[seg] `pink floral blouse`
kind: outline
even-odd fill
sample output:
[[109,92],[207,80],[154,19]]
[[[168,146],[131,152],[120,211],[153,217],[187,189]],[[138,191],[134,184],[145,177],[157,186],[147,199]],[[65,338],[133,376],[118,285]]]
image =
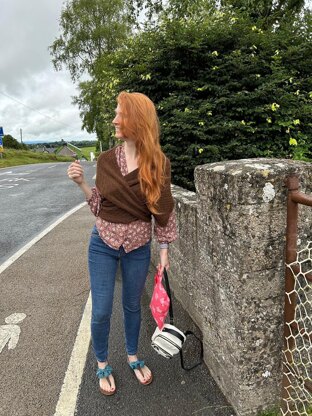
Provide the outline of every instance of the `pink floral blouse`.
[[[87,201],[93,214],[96,216],[96,227],[102,240],[113,249],[118,249],[122,246],[127,253],[147,243],[152,238],[152,222],[148,223],[141,220],[134,221],[128,224],[116,223],[111,223],[106,221],[98,216],[100,208],[101,198],[100,194],[97,188],[93,186],[91,198]],[[166,226],[164,227],[159,226],[155,220],[154,232],[159,243],[170,242],[174,241],[177,237],[175,210],[173,209]],[[122,174],[124,176],[128,174],[126,159],[123,145],[120,146],[116,147],[116,158]]]

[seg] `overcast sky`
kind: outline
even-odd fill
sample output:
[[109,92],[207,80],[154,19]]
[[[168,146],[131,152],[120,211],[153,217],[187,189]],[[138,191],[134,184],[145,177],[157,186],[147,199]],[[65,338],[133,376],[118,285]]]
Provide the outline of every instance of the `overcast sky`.
[[10,134],[20,141],[20,129],[22,129],[23,141],[36,140],[48,141],[61,140],[92,140],[96,137],[81,130],[81,121],[78,107],[71,104],[72,96],[77,94],[66,69],[58,73],[54,70],[48,48],[59,34],[58,22],[64,0],[0,0],[0,98],[0,125],[4,130],[4,134]]

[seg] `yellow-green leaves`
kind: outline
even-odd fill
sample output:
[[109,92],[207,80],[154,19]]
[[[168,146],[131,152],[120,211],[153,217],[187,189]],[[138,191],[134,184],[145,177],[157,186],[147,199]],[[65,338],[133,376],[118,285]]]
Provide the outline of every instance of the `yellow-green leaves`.
[[146,81],[147,80],[151,80],[151,74],[150,73],[148,74],[144,74],[146,75],[142,74],[140,76],[141,79]]
[[258,28],[257,29],[257,25],[256,27],[255,25],[251,27],[251,30],[260,34],[263,34],[264,33],[262,29]]
[[292,146],[297,146],[298,142],[297,144],[297,140],[291,137],[289,141],[289,144]]
[[280,108],[280,105],[276,103],[272,103],[271,106],[271,110],[275,112],[276,111]]

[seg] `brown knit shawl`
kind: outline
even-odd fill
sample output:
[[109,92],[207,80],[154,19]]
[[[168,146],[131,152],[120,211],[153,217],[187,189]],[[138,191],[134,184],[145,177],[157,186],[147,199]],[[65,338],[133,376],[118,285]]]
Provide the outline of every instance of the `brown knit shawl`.
[[[101,204],[99,214],[101,218],[109,222],[116,223],[129,223],[136,220],[142,220],[149,223],[152,215],[147,206],[145,197],[141,192],[138,174],[138,168],[128,174],[123,176],[117,162],[116,155],[116,147],[102,153],[97,160],[96,186],[101,196]],[[174,207],[174,201],[171,192],[171,176],[170,161],[166,157],[165,183],[161,192],[161,196],[157,204],[157,210],[160,214],[153,214],[157,222],[161,226],[166,226],[170,215]]]

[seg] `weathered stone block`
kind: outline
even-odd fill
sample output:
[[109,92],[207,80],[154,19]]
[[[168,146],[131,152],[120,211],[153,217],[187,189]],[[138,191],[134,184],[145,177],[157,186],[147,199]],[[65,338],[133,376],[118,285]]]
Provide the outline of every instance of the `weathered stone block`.
[[[287,190],[284,181],[289,174],[298,173],[301,178],[301,190],[312,194],[312,165],[304,162],[270,159],[247,159],[199,166],[195,170],[196,194],[173,185],[179,233],[179,239],[170,247],[171,269],[171,284],[176,295],[202,330],[205,348],[205,360],[212,374],[239,416],[251,416],[264,409],[279,404],[281,388],[281,364],[283,343],[284,265]],[[300,207],[299,233],[301,246],[305,246],[307,240],[311,235],[312,208]],[[158,248],[154,243],[153,254],[158,263]]]

